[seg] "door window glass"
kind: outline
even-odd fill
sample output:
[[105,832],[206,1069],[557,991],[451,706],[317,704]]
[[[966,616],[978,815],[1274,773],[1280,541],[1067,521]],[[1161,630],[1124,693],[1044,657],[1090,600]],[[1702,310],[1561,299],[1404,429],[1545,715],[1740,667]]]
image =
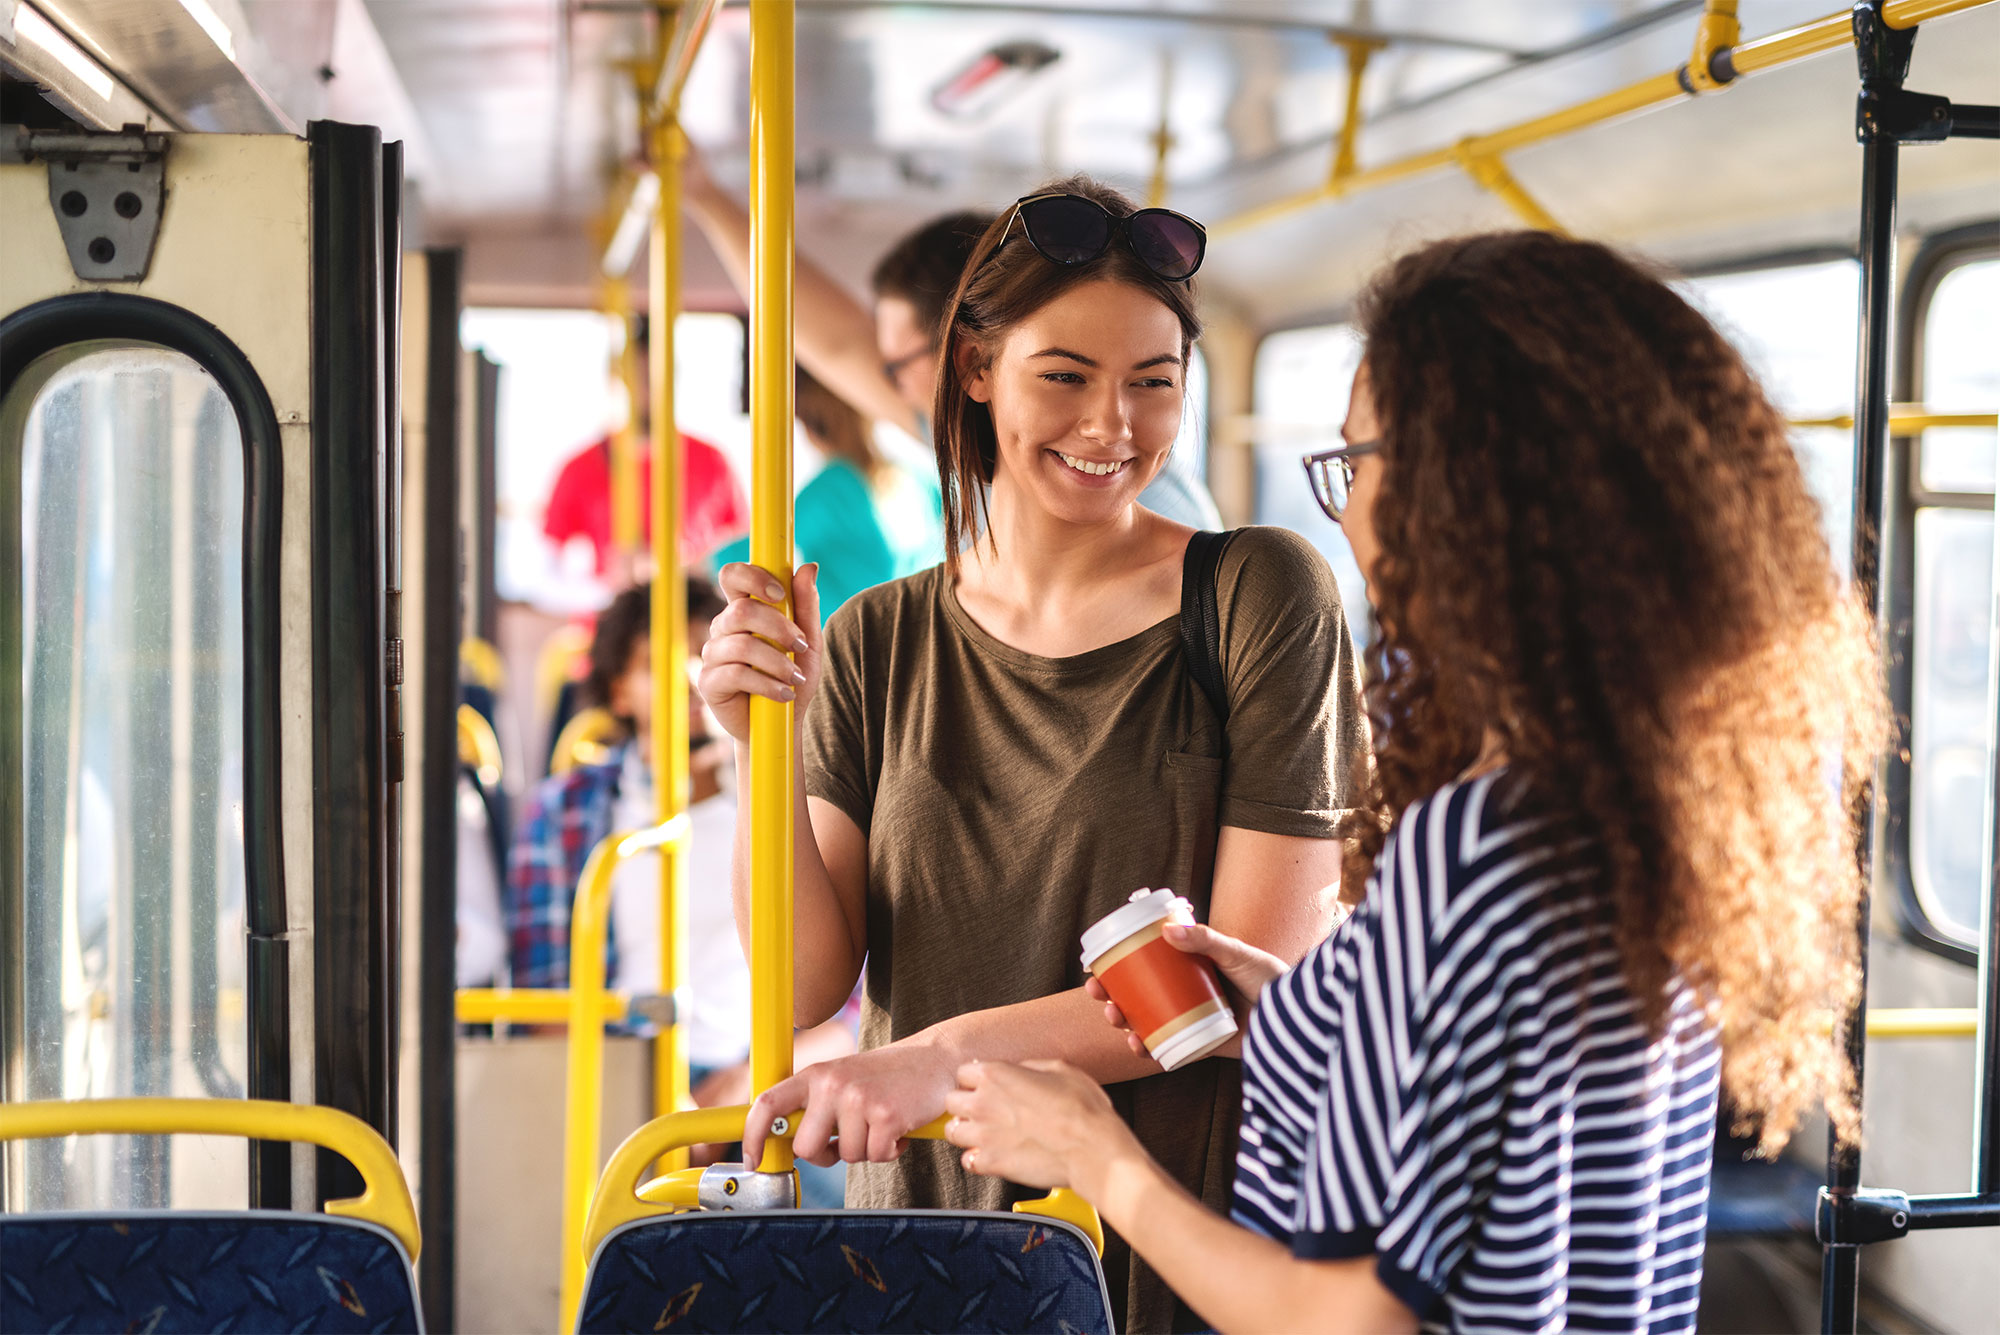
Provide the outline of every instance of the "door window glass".
[[[1859,297],[1859,265],[1852,260],[1841,260],[1684,280],[1677,285],[1682,294],[1706,314],[1744,356],[1779,410],[1794,419],[1832,417],[1851,412],[1855,382],[1855,323]],[[1819,502],[1835,566],[1845,572],[1851,565],[1853,438],[1851,429],[1795,428],[1791,437],[1808,485]]]
[[[1951,270],[1940,281],[1929,302],[1923,325],[1923,403],[1935,412],[1993,413],[2000,410],[2000,258],[1965,264]],[[1992,492],[1995,486],[1997,433],[1994,427],[1933,428],[1923,434],[1921,480],[1925,490],[1944,492]]]
[[[23,376],[13,393],[29,397],[18,438],[0,443],[20,464],[22,656],[24,901],[21,906],[25,1047],[10,1098],[74,1099],[116,1096],[243,1096],[246,1063],[244,882],[242,585],[243,445],[227,395],[194,360],[157,347],[98,344],[53,354]],[[43,1208],[242,1206],[248,1189],[243,1141],[97,1137],[35,1143],[24,1154],[19,1206]]]
[[1354,373],[1361,359],[1361,338],[1351,325],[1342,323],[1284,331],[1265,337],[1258,350],[1254,371],[1256,523],[1290,528],[1306,537],[1326,556],[1339,584],[1345,609],[1357,647],[1367,645],[1370,635],[1370,607],[1361,573],[1340,530],[1319,508],[1300,462],[1306,454],[1338,446]]
[[[1926,494],[1961,493],[1951,504],[1919,507],[1915,525],[1916,574],[1910,758],[1911,792],[1911,872],[1919,908],[1942,934],[1971,946],[1976,941],[1983,870],[1992,855],[1987,823],[1992,802],[1990,653],[1994,524],[1990,501],[1964,497],[1962,493],[1993,493],[1996,431],[1982,426],[1928,429],[1920,442],[1920,478]],[[2000,408],[2000,259],[1985,259],[1953,268],[1942,277],[1927,304],[1921,327],[1924,405],[1938,412],[1992,412]]]

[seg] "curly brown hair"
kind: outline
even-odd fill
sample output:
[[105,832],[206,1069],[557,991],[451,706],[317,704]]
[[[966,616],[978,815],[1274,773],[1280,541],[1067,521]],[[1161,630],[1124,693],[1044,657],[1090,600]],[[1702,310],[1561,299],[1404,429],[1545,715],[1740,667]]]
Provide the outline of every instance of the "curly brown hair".
[[1887,724],[1871,618],[1838,574],[1782,419],[1732,345],[1657,276],[1608,248],[1535,231],[1473,236],[1432,244],[1390,265],[1361,302],[1366,374],[1381,426],[1382,481],[1372,515],[1381,554],[1371,575],[1380,631],[1370,650],[1368,705],[1378,741],[1372,809],[1359,824],[1346,872],[1360,885],[1395,813],[1463,773],[1491,734],[1529,790],[1577,812],[1596,839],[1605,922],[1639,1006],[1657,1028],[1674,978],[1694,984],[1721,1028],[1724,1083],[1743,1131],[1775,1151],[1816,1101],[1850,1141],[1859,1129],[1850,1069],[1825,1023],[1860,987],[1855,928],[1863,887],[1853,840]]

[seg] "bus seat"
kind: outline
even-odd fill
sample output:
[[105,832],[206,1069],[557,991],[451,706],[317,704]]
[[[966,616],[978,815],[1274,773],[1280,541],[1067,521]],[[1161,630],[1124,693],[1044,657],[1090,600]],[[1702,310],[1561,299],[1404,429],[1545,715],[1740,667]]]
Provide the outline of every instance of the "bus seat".
[[288,1211],[58,1211],[0,1215],[0,1329],[12,1333],[104,1330],[278,1332],[306,1329],[330,1332],[421,1331],[412,1262],[421,1246],[414,1205],[392,1149],[365,1122],[331,1108],[239,1099],[128,1098],[0,1104],[0,1141],[93,1134],[242,1136],[262,1140],[307,1142],[341,1153],[362,1173],[363,1195],[327,1202],[325,1214]]
[[411,1331],[422,1328],[410,1259],[387,1229],[369,1222],[284,1212],[50,1212],[0,1217],[0,1328],[17,1335],[56,1331],[283,1332],[304,1329],[323,1332]]
[[607,1236],[590,1261],[576,1330],[581,1333],[671,1328],[701,1331],[895,1331],[1110,1332],[1113,1317],[1095,1249],[1083,1230],[1067,1222],[1028,1215],[948,1211],[784,1211],[762,1213],[696,1212],[630,1221]]
[[610,712],[601,708],[592,707],[579,710],[564,726],[553,747],[549,767],[550,775],[561,775],[580,765],[606,764],[614,748],[624,735],[624,729]]
[[[1015,1205],[1015,1212],[731,1209],[739,1177],[726,1165],[680,1170],[641,1184],[654,1162],[670,1151],[740,1133],[747,1106],[692,1109],[656,1118],[630,1135],[611,1155],[589,1205],[582,1246],[570,1265],[589,1259],[583,1271],[564,1274],[565,1312],[573,1302],[577,1333],[671,1329],[749,1331],[908,1331],[1111,1332],[1114,1320],[1101,1267],[1102,1226],[1086,1202],[1068,1191]],[[911,1132],[911,1138],[940,1139],[945,1118]],[[701,1184],[716,1176],[719,1195]]]

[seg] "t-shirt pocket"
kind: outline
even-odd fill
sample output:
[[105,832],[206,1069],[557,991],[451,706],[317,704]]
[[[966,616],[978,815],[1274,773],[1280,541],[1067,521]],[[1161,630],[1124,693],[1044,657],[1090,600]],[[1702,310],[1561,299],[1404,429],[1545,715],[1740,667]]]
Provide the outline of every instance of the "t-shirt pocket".
[[1223,758],[1170,750],[1165,753],[1165,774],[1169,811],[1164,833],[1170,844],[1165,864],[1175,879],[1169,887],[1189,900],[1198,918],[1207,920],[1213,878],[1224,767]]

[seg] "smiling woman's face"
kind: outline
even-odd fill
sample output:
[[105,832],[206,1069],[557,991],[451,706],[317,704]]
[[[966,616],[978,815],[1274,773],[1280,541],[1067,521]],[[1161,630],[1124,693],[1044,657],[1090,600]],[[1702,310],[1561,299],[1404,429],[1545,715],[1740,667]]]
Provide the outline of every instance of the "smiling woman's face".
[[990,408],[998,444],[994,487],[1013,489],[1058,519],[1075,523],[1105,522],[1127,508],[1164,465],[1181,425],[1184,387],[1183,337],[1177,316],[1157,298],[1124,282],[1098,281],[1072,287],[1008,331],[988,366],[966,375],[967,394]]

